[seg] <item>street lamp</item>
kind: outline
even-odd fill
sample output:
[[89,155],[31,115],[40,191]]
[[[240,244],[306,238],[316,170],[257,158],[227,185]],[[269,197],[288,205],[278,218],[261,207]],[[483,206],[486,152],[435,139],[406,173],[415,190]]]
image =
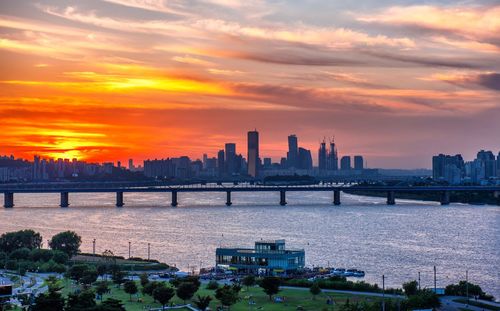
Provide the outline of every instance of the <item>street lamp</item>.
[[436,266],[434,266],[434,293],[437,294],[437,285],[436,270]]
[[148,258],[147,256],[149,262],[150,258],[150,243],[148,243]]
[[131,243],[129,240],[128,245],[128,257],[130,260],[131,256]]
[[382,275],[382,284],[383,288],[382,297],[382,311],[385,311],[385,275]]
[[94,237],[93,242],[93,255],[95,255],[96,249],[96,240]]
[[421,285],[420,271],[418,273],[418,288],[419,292],[421,290],[421,286],[420,283]]
[[469,305],[469,301],[468,288],[468,270],[466,270],[466,292],[467,302],[467,306]]

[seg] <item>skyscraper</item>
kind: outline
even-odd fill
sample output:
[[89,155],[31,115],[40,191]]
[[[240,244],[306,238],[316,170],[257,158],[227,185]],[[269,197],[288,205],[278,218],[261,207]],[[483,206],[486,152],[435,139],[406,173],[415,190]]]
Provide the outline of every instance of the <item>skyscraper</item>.
[[256,130],[254,131],[249,131],[247,136],[248,150],[247,161],[248,159],[248,175],[252,176],[253,177],[257,177],[258,173],[259,159],[259,134]]
[[225,174],[225,154],[224,150],[219,150],[217,156],[217,162],[218,174],[219,178],[223,177]]
[[287,166],[290,168],[297,168],[298,166],[298,140],[296,136],[297,135],[291,134],[293,135],[288,136],[288,145],[287,162]]
[[340,163],[341,167],[341,170],[350,170],[351,168],[351,160],[350,156],[343,156],[341,159]]
[[354,157],[354,169],[357,170],[363,170],[364,166],[364,160],[362,156],[358,155],[357,155],[355,156]]
[[237,163],[236,162],[236,144],[234,143],[226,143],[225,146],[225,158],[226,174],[231,175],[236,172]]
[[327,161],[326,165],[328,170],[338,170],[338,159],[336,146],[333,138],[330,142],[330,147],[329,151],[327,155]]
[[327,155],[326,144],[324,140],[320,143],[320,147],[318,151],[318,166],[319,170],[326,170],[327,168]]
[[299,147],[299,155],[298,159],[299,165],[298,165],[300,169],[308,170],[312,170],[313,166],[312,159],[311,151],[307,149]]

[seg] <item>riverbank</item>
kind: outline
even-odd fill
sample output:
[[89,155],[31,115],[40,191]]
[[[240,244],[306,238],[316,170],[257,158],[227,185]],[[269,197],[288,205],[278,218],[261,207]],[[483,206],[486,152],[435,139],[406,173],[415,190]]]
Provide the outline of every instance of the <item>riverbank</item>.
[[[450,203],[459,203],[477,205],[500,205],[500,197],[495,197],[493,193],[484,193],[480,192],[472,193],[450,192]],[[426,201],[441,202],[441,193],[437,192],[399,192],[395,192],[395,199],[400,199]],[[387,197],[387,193],[378,191],[356,191],[342,190],[346,193],[354,195],[373,197]]]

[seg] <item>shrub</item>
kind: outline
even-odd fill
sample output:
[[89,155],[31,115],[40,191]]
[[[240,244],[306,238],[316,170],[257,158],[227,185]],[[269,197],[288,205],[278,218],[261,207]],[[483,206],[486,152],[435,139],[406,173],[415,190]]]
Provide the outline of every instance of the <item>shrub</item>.
[[13,260],[26,260],[30,259],[30,255],[31,253],[30,249],[26,248],[22,248],[14,250],[10,253],[9,258]]
[[5,265],[5,269],[10,270],[17,270],[18,266],[18,262],[15,260],[7,260]]
[[30,258],[31,260],[36,262],[37,261],[47,262],[48,261],[53,258],[53,253],[51,250],[43,249],[34,249],[31,251]]
[[219,288],[219,286],[218,282],[214,280],[210,280],[206,286],[206,289],[211,290],[215,290]]
[[67,263],[69,259],[69,256],[65,253],[61,251],[57,250],[53,250],[55,251],[52,251],[53,255],[52,259],[57,263],[59,264],[63,264],[63,265]]

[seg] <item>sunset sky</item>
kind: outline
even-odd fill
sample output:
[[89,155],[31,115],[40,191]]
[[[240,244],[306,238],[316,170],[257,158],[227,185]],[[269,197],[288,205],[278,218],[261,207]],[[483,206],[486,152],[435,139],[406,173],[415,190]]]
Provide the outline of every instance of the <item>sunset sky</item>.
[[212,157],[227,142],[237,142],[237,152],[246,155],[246,132],[255,128],[260,132],[261,156],[271,156],[276,160],[285,155],[287,135],[297,134],[300,145],[312,150],[316,162],[319,140],[335,135],[340,155],[364,154],[370,167],[403,168],[431,167],[431,155],[438,153],[463,153],[468,160],[481,148],[500,151],[500,5],[498,1],[282,0],[85,0],[72,1],[51,0],[1,0],[0,8],[0,154],[10,154],[31,159],[34,154],[50,157],[77,158],[90,161],[140,160],[185,155],[197,159],[205,152]]

